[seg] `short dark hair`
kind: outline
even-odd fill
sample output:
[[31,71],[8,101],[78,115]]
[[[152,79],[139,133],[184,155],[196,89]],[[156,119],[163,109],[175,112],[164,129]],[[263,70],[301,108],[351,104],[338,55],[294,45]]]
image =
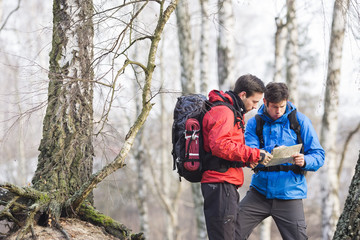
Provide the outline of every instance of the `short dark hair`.
[[246,92],[246,97],[248,97],[252,96],[255,92],[264,93],[266,89],[264,83],[257,77],[253,75],[249,74],[241,76],[240,76],[237,80],[235,84],[234,91],[237,95],[238,94],[244,91]]
[[278,103],[285,100],[288,100],[289,94],[287,85],[284,83],[274,82],[270,82],[272,83],[267,84],[266,89],[264,96],[265,100],[268,102],[274,103]]

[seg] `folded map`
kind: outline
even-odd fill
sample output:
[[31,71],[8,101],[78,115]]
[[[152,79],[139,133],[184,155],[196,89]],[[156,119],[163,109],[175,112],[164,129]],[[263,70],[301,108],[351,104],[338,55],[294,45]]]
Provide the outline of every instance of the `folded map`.
[[296,144],[298,145],[288,146],[280,146],[273,149],[271,153],[273,156],[273,158],[264,166],[272,166],[281,164],[286,163],[293,163],[293,157],[290,157],[293,155],[300,152],[302,145],[303,144]]

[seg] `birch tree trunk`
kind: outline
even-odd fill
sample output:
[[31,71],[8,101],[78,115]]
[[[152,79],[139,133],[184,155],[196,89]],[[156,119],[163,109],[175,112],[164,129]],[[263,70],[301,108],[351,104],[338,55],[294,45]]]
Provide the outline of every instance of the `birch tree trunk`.
[[321,140],[322,145],[326,153],[326,161],[324,166],[321,171],[322,183],[321,189],[322,195],[322,238],[325,240],[331,239],[335,231],[337,221],[339,217],[339,198],[338,194],[339,188],[339,180],[337,177],[337,144],[336,140],[338,123],[339,87],[340,83],[340,79],[343,43],[346,23],[346,17],[349,5],[349,0],[336,0],[334,4],[331,37],[329,51],[328,69],[325,96],[325,101],[324,114],[322,119]]
[[[194,74],[194,51],[192,46],[192,42],[190,21],[190,17],[188,11],[188,1],[185,0],[179,3],[176,12],[177,19],[180,50],[181,60],[181,76],[182,90],[183,94],[188,94],[196,92],[195,86],[195,82],[193,78]],[[206,239],[207,234],[206,229],[205,220],[203,212],[203,198],[201,192],[200,183],[195,183],[191,185],[193,199],[195,212],[197,228],[197,239]],[[203,39],[202,45],[201,56],[201,63],[204,64],[201,68],[201,89],[207,88],[207,73],[203,71],[204,70],[208,60],[207,52],[207,39]],[[202,26],[202,37],[207,38],[207,32],[208,26],[206,23],[205,26]],[[202,14],[206,14],[206,5],[205,7],[206,1],[202,5]],[[202,23],[207,20],[203,17]]]
[[[148,215],[148,210],[149,210],[147,202],[148,196],[148,189],[146,173],[145,169],[146,169],[147,158],[146,149],[144,142],[143,130],[140,130],[136,137],[134,144],[135,144],[134,153],[136,163],[137,181],[137,201],[139,214],[140,224],[140,230],[144,235],[146,239],[150,236],[149,222]],[[137,99],[136,104],[136,116],[140,115],[141,109],[141,99]],[[134,88],[134,92],[138,91],[135,86],[138,86],[135,84]]]
[[[150,237],[149,216],[149,209],[147,201],[148,197],[148,187],[146,179],[148,179],[146,175],[146,166],[147,160],[146,147],[144,143],[144,130],[140,130],[136,137],[134,144],[136,146],[134,149],[134,155],[136,163],[137,183],[137,202],[139,215],[140,227],[140,232],[142,232],[146,240]],[[136,97],[136,107],[135,116],[139,116],[141,112],[141,97]],[[141,77],[141,70],[139,66],[134,66],[135,71],[134,71],[136,82],[139,82]],[[133,54],[133,59],[138,59],[140,51],[138,46],[136,44]],[[140,24],[139,18],[134,19],[135,24],[133,26],[135,33],[142,32],[136,27]],[[140,3],[135,3],[134,6],[135,12],[139,12],[141,7]],[[138,91],[138,84],[133,83],[133,90],[135,96]],[[135,37],[137,38],[142,37],[140,35]]]
[[281,82],[282,80],[282,75],[284,67],[284,55],[286,47],[287,31],[286,25],[283,21],[282,19],[278,18],[274,20],[276,21],[276,23],[275,44],[275,57],[274,72],[274,76],[273,81],[276,82]]
[[289,99],[292,103],[297,104],[298,102],[298,85],[299,65],[299,61],[298,50],[299,46],[298,39],[298,28],[296,16],[296,0],[287,0],[287,27],[288,31],[287,54],[287,63],[286,80],[289,90]]
[[360,209],[359,210],[360,202],[360,183],[359,185],[360,179],[360,153],[359,155],[354,175],[351,182],[348,195],[345,204],[343,212],[341,215],[337,224],[336,230],[333,239],[336,240],[351,239],[355,239],[359,238],[360,232],[360,223],[359,219]]
[[[169,158],[169,154],[168,149],[171,147],[167,145],[168,141],[167,135],[170,128],[168,125],[169,121],[169,117],[166,110],[167,103],[164,94],[160,94],[160,99],[161,109],[160,120],[161,130],[160,128],[161,142],[164,144],[161,149],[161,156],[157,164],[161,165],[161,170],[160,174],[159,183],[157,184],[159,192],[162,192],[162,197],[164,200],[163,206],[165,210],[165,224],[166,222],[164,237],[166,239],[179,239],[178,224],[178,203],[179,197],[182,191],[179,180],[175,182],[168,170],[172,169],[172,163]],[[162,69],[160,75],[161,83],[161,89],[163,88],[165,79],[163,70]],[[164,49],[163,44],[160,55],[160,61],[162,65],[166,64],[163,58]],[[175,206],[177,207],[170,207]]]
[[190,92],[194,93],[195,87],[195,81],[193,77],[194,71],[194,55],[193,44],[191,34],[190,17],[188,7],[188,0],[183,0],[178,3],[176,10],[177,25],[178,29],[179,46],[181,69],[181,81],[182,89],[184,93],[190,93]]
[[148,191],[147,184],[145,180],[146,178],[145,172],[146,160],[146,154],[144,153],[143,140],[142,142],[143,136],[143,131],[141,130],[137,136],[136,144],[137,148],[135,157],[136,161],[136,166],[138,179],[137,184],[138,206],[139,215],[140,221],[140,230],[144,235],[146,239],[150,236],[149,226],[148,211],[148,203],[147,205]]
[[235,67],[233,54],[235,46],[234,39],[234,22],[235,22],[233,13],[232,2],[231,0],[218,0],[218,6],[219,30],[217,44],[218,70],[218,74],[219,90],[229,90],[232,82],[236,80],[234,72]]
[[210,30],[208,9],[209,1],[207,0],[200,0],[201,12],[201,27],[200,48],[200,93],[206,95],[209,90],[208,88],[209,76],[209,40]]

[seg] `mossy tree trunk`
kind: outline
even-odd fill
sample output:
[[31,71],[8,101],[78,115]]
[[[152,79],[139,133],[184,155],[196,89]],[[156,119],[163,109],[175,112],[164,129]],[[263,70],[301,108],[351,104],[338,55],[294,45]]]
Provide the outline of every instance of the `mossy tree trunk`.
[[57,191],[60,202],[62,202],[77,191],[83,183],[87,181],[92,173],[93,155],[92,137],[93,133],[93,112],[92,108],[93,90],[93,69],[91,63],[93,59],[93,24],[92,20],[93,8],[92,0],[77,1],[73,0],[53,0],[53,30],[52,49],[50,53],[50,64],[48,96],[48,104],[43,125],[43,137],[39,147],[40,153],[36,172],[32,181],[34,188],[44,192]]
[[359,199],[360,193],[360,153],[355,170],[355,172],[350,185],[349,190],[348,196],[346,200],[343,212],[341,215],[337,224],[336,230],[333,238],[334,240],[355,239],[359,239],[360,233],[360,197]]

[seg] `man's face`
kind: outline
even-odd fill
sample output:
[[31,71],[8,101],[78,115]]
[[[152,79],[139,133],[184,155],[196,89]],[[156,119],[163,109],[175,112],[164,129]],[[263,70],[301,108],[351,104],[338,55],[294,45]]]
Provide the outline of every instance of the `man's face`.
[[249,97],[246,96],[246,92],[243,92],[239,93],[239,95],[240,98],[243,102],[245,106],[245,112],[248,112],[252,110],[257,108],[259,102],[263,96],[263,93],[257,92],[256,92]]
[[285,113],[287,104],[287,100],[284,100],[280,102],[276,103],[268,102],[264,99],[264,103],[266,106],[267,112],[273,120],[277,120],[279,118]]

